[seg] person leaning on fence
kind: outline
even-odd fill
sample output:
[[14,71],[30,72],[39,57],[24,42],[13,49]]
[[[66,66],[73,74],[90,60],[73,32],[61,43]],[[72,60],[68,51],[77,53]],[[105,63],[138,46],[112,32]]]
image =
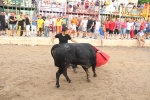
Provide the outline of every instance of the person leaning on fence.
[[143,42],[142,47],[144,47],[145,42],[144,38],[145,40],[145,38],[143,30],[140,30],[137,34],[138,45],[136,46],[140,47],[141,43],[142,42]]

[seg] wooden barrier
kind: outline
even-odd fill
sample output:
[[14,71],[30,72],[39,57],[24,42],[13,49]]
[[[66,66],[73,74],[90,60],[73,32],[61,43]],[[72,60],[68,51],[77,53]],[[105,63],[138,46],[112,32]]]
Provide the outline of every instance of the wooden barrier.
[[[52,45],[51,40],[51,38],[47,37],[48,38],[40,37],[0,37],[0,45],[13,45],[11,44],[18,45],[32,45],[30,46],[37,45]],[[135,40],[128,40],[126,39],[122,40],[118,39],[114,40],[116,39],[111,40],[107,39],[108,40],[104,39],[103,42],[103,46],[125,46],[129,47],[133,46],[137,46],[137,40],[133,39]],[[74,39],[80,43],[89,43],[93,45],[94,46],[100,46],[101,42],[99,39],[88,39],[76,38]],[[146,46],[150,47],[150,40],[146,40],[145,46]],[[58,44],[58,39],[56,39],[55,42],[55,44]],[[69,43],[72,43],[70,40]]]

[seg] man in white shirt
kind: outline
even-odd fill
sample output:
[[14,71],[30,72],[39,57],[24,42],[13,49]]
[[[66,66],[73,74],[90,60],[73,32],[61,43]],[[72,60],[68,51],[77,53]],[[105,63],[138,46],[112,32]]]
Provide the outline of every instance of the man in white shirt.
[[50,22],[50,17],[48,16],[45,21],[44,24],[44,37],[47,37],[49,32]]
[[88,21],[86,17],[84,17],[84,18],[81,22],[81,23],[83,34],[82,38],[86,38],[87,27],[87,23]]
[[129,36],[131,28],[134,24],[130,18],[128,22],[127,21],[127,25],[126,36],[128,40]]
[[99,31],[101,24],[99,20],[99,19],[96,20],[95,29],[95,33],[94,31],[95,34],[94,35],[95,40],[100,33]]

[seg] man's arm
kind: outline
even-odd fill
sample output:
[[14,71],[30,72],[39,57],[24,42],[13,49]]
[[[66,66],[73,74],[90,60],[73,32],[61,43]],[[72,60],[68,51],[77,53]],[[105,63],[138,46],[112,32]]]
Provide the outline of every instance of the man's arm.
[[71,37],[71,41],[75,43],[79,43],[77,41],[72,38]]

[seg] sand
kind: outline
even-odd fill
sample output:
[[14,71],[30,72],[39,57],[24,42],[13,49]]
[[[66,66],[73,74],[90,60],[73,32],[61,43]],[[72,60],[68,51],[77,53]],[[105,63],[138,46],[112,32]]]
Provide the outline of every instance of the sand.
[[50,54],[51,46],[28,46],[6,45],[1,45],[0,48],[0,100],[150,100],[150,48],[146,47],[145,48],[129,47],[102,47],[101,49],[106,53],[110,55],[111,57],[109,61],[106,65],[96,68],[97,77],[93,77],[93,72],[92,74],[91,68],[89,69],[91,82],[86,82],[86,75],[83,69],[79,65],[77,69],[78,73],[74,73],[70,67],[68,70],[68,75],[72,81],[72,83],[67,83],[63,75],[61,75],[60,80],[60,88],[55,88],[55,80],[56,80],[55,76],[57,69],[54,65],[53,60]]

